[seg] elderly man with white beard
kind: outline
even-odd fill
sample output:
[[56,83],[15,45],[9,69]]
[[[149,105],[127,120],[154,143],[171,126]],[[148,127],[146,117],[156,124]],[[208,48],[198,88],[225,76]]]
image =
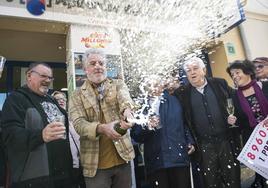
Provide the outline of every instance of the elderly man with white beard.
[[92,49],[85,52],[83,60],[83,68],[88,78],[81,87],[73,93],[70,99],[69,108],[70,116],[77,132],[80,136],[81,158],[81,163],[83,167],[83,173],[85,178],[86,186],[92,188],[131,188],[131,169],[129,161],[134,158],[134,151],[129,133],[125,131],[133,125],[125,120],[133,117],[131,110],[134,106],[127,87],[122,80],[112,79],[107,78],[107,62],[105,54],[101,51],[96,49]]

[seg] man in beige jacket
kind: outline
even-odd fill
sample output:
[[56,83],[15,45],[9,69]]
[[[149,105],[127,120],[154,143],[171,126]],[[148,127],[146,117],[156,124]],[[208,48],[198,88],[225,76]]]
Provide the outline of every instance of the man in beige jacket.
[[107,78],[106,59],[105,55],[99,50],[89,50],[85,52],[83,63],[83,67],[88,79],[85,82],[81,87],[73,93],[70,99],[69,107],[70,117],[74,124],[75,129],[80,136],[81,158],[81,163],[83,167],[83,173],[85,177],[86,186],[92,188],[131,188],[131,169],[129,161],[134,158],[134,152],[130,137],[128,132],[122,136],[113,128],[116,123],[120,123],[120,129],[127,129],[131,127],[131,124],[126,121],[126,118],[133,118],[131,110],[133,106],[133,102],[131,98],[127,87],[122,80],[111,79]]

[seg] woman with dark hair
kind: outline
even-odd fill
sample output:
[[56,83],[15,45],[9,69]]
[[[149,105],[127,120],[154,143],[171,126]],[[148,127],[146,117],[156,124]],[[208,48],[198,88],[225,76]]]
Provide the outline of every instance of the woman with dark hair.
[[[234,116],[228,116],[228,124],[235,124],[239,126],[241,131],[243,140],[243,144],[245,144],[254,129],[256,125],[266,118],[268,114],[268,82],[257,82],[255,78],[255,68],[252,62],[248,60],[240,61],[237,60],[230,64],[227,70],[228,73],[231,77],[237,89],[233,97],[234,107],[235,105],[235,111]],[[263,177],[256,173],[255,180],[251,186],[253,188],[262,188],[266,186],[266,181]]]

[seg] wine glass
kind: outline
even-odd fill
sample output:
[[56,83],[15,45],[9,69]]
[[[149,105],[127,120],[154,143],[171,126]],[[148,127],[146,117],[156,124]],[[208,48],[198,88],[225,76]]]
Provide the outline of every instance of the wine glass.
[[0,78],[1,78],[4,67],[5,61],[6,63],[6,58],[0,55]]
[[[227,98],[227,104],[226,109],[229,115],[233,115],[234,113],[234,107],[232,98]],[[230,128],[234,128],[237,127],[237,126],[233,124],[233,125],[230,126]]]

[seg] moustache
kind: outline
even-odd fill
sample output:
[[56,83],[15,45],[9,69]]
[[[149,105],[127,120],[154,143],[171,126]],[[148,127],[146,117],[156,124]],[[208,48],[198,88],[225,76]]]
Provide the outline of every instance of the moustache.
[[43,82],[42,81],[41,86],[48,87],[49,87],[50,83],[51,82]]
[[93,72],[95,73],[103,73],[105,71],[97,70],[95,71]]

